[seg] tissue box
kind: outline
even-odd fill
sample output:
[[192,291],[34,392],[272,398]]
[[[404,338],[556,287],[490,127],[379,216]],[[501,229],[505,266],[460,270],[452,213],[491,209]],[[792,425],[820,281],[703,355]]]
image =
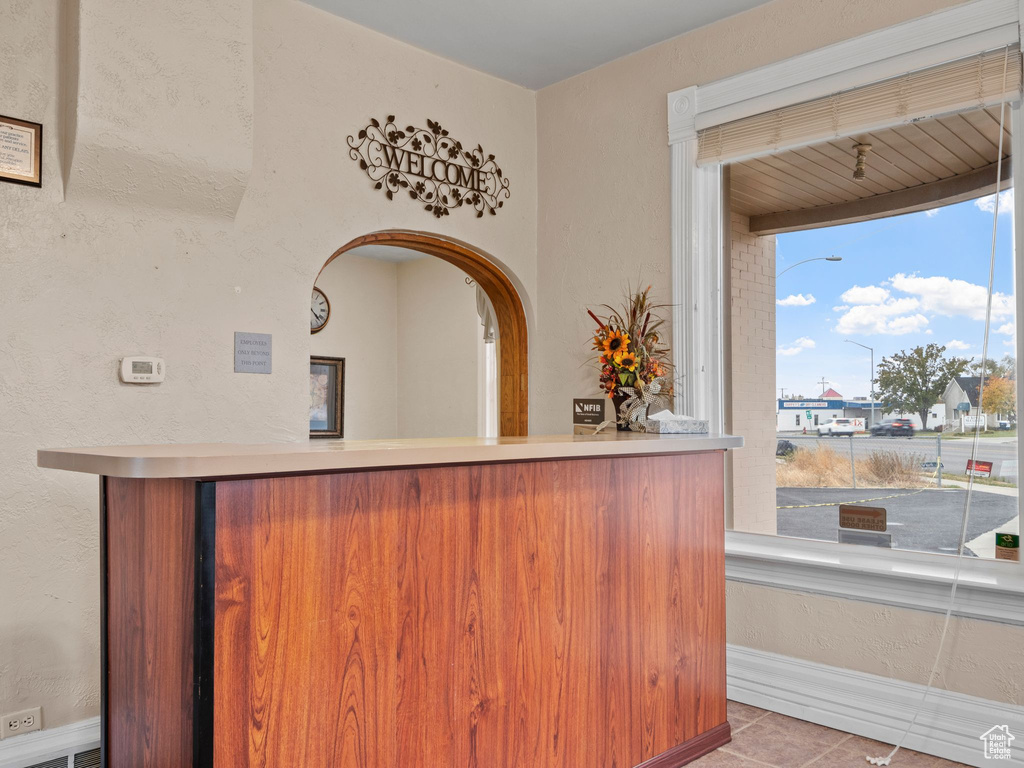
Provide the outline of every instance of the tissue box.
[[666,408],[656,413],[650,414],[646,422],[646,429],[647,433],[668,434],[708,434],[708,420],[695,419],[685,415],[676,415]]
[[646,430],[648,433],[665,434],[708,434],[709,430],[707,420],[694,419],[681,419],[663,420],[649,419],[646,423]]

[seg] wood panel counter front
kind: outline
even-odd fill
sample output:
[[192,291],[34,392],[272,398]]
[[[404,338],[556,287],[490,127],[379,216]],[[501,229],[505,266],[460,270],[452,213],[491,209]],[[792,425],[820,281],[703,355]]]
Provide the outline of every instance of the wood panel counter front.
[[298,446],[152,446],[39,451],[39,466],[101,474],[103,633],[103,756],[107,767],[443,768],[674,768],[728,741],[725,669],[723,451],[743,444],[739,437],[612,436],[316,443]]

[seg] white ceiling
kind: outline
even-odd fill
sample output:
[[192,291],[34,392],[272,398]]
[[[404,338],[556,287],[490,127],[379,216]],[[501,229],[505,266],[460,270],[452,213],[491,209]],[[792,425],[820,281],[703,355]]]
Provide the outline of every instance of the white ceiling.
[[531,89],[538,89],[656,43],[763,4],[766,0],[547,0],[329,0],[305,0],[312,5],[428,51]]

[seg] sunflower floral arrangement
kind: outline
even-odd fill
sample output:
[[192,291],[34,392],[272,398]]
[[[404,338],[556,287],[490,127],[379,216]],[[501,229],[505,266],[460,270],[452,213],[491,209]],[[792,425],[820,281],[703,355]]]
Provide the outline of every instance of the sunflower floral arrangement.
[[671,384],[666,380],[671,366],[667,359],[670,349],[661,343],[660,330],[665,320],[657,315],[664,306],[653,304],[650,299],[651,285],[642,291],[630,291],[621,310],[607,305],[602,307],[608,314],[603,319],[588,309],[588,313],[598,326],[593,342],[600,371],[599,378],[601,388],[615,404],[619,428],[630,428],[642,430],[648,404],[655,398],[663,398],[671,395]]

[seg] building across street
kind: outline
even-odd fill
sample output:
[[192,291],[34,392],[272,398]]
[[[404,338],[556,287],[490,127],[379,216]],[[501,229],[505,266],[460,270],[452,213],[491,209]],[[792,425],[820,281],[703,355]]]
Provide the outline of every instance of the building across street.
[[[872,422],[872,401],[868,398],[844,398],[841,394],[830,388],[819,397],[814,399],[780,398],[777,402],[777,432],[793,432],[814,431],[819,425],[838,418],[845,418],[853,420],[859,431],[866,431],[872,425],[887,419],[902,418],[912,420],[915,430],[923,429],[919,414],[885,411],[883,402],[876,399],[874,403],[874,418]],[[928,416],[929,429],[944,423],[946,404],[938,401],[930,410]]]

